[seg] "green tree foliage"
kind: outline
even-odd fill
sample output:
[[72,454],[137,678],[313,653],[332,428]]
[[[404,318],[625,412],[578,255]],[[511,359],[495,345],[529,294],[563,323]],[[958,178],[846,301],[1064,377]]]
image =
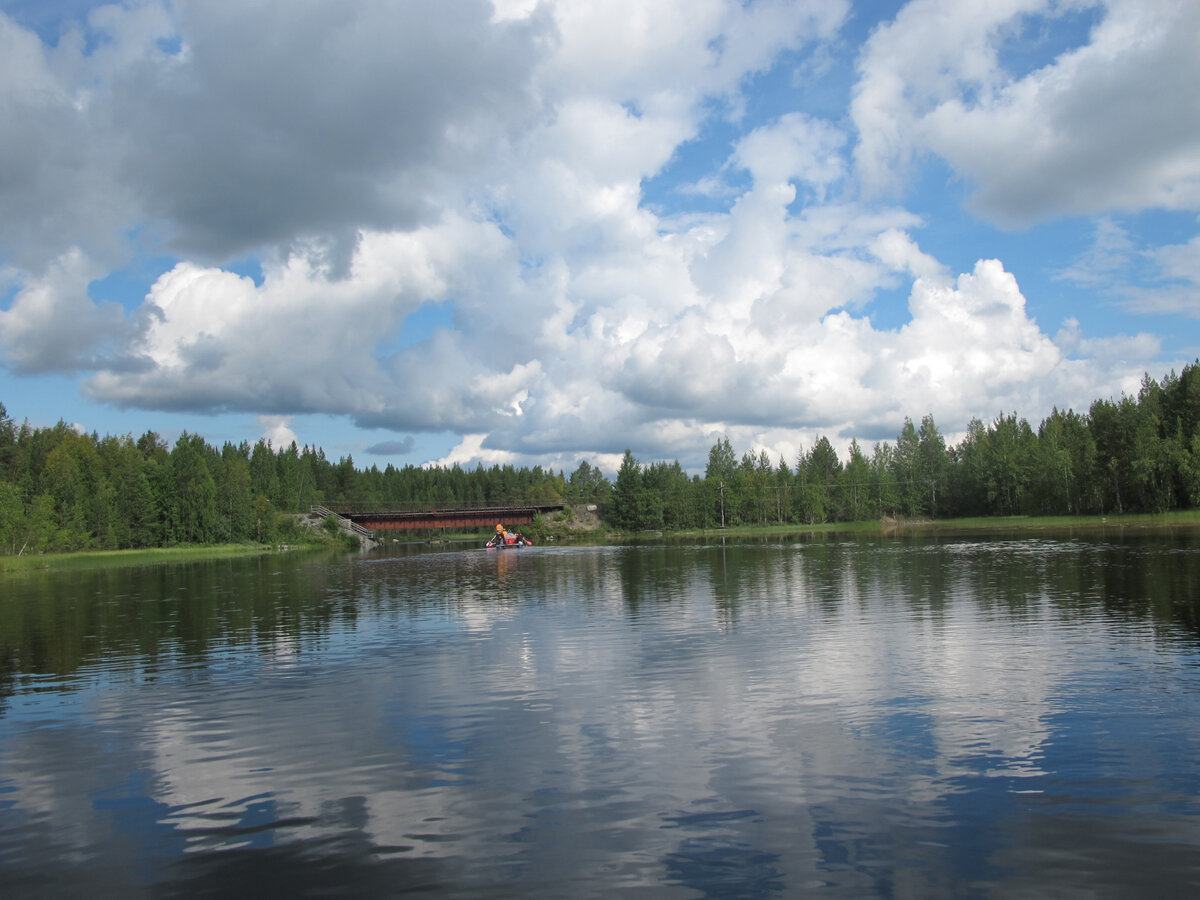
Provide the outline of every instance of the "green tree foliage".
[[984,480],[987,498],[995,515],[1011,515],[1026,512],[1025,500],[1032,478],[1034,439],[1029,423],[1013,414],[1006,416],[998,416],[984,439]]
[[244,542],[251,538],[253,531],[253,514],[250,464],[247,457],[248,447],[237,447],[227,442],[222,449],[220,472],[217,488],[217,539],[223,542]]
[[53,520],[57,531],[56,540],[69,550],[85,549],[89,544],[89,521],[95,518],[96,467],[90,466],[89,439],[68,431],[59,443],[48,453],[42,479],[43,486],[53,502]]
[[705,475],[705,480],[730,481],[734,478],[737,467],[737,458],[728,435],[724,436],[716,442],[710,450]]
[[849,449],[849,460],[838,476],[838,486],[845,518],[851,521],[862,521],[879,517],[878,506],[872,501],[870,489],[870,461],[863,453],[857,441],[852,439]]
[[599,468],[593,467],[589,461],[585,459],[571,475],[566,488],[565,496],[570,502],[578,504],[600,504],[608,501],[611,485],[608,479]]
[[[137,439],[79,434],[62,422],[51,428],[18,427],[0,406],[0,554],[35,553],[90,548],[128,548],[197,543],[289,540],[295,537],[281,515],[306,512],[317,502],[374,504],[394,508],[560,501],[569,491],[565,476],[536,467],[529,469],[500,466],[468,472],[456,465],[447,469],[407,466],[357,471],[350,456],[331,464],[321,449],[291,444],[277,451],[267,441],[211,448],[198,435],[182,434],[173,448],[150,430]],[[583,470],[581,490],[595,502],[606,503],[612,485],[599,469]],[[643,496],[652,508],[659,501]]]
[[183,543],[214,543],[219,537],[216,483],[211,473],[207,459],[207,447],[201,437],[183,432],[170,456],[175,495],[177,499],[173,533],[174,540]]
[[966,434],[962,441],[950,450],[951,464],[949,470],[949,507],[951,515],[961,517],[987,515],[987,501],[983,486],[984,444],[986,436],[986,427],[979,418],[972,418],[968,424]]
[[795,484],[794,474],[788,466],[785,460],[781,457],[773,473],[773,491],[775,506],[775,521],[782,523],[788,521],[786,517],[792,508]]
[[871,459],[870,494],[881,516],[893,517],[898,514],[900,503],[900,494],[897,482],[893,474],[895,465],[893,448],[888,442],[882,442],[875,445]]
[[827,438],[822,435],[807,454],[802,454],[798,460],[797,473],[800,489],[796,492],[797,502],[797,513],[801,521],[811,524],[842,519],[842,489],[840,484],[843,468],[835,450]]
[[948,478],[950,459],[944,438],[940,433],[931,415],[924,415],[917,436],[918,443],[917,448],[916,473],[919,488],[920,507],[923,513],[935,518],[941,515],[945,506],[945,493],[949,487]]
[[706,524],[723,526],[737,523],[740,504],[737,456],[727,435],[716,442],[710,450],[704,481],[706,487],[704,501]]
[[891,471],[899,504],[903,515],[914,518],[923,514],[922,501],[925,494],[924,486],[921,481],[919,469],[919,438],[911,419],[906,416],[891,459]]
[[6,407],[0,402],[0,482],[12,482],[16,480],[17,474],[18,447],[17,442],[18,433],[16,425],[8,415]]
[[114,517],[113,535],[116,547],[122,549],[151,547],[157,542],[158,511],[156,507],[147,464],[141,450],[130,438],[107,437],[101,442],[100,450],[106,466],[112,490]]
[[644,525],[639,507],[642,493],[642,474],[640,466],[630,450],[626,449],[623,460],[612,488],[608,518],[617,528],[629,530],[640,530]]
[[1136,396],[1096,400],[1085,413],[1056,409],[1035,429],[1015,412],[1001,414],[987,424],[976,417],[958,443],[949,447],[931,416],[905,420],[894,442],[878,442],[868,451],[852,438],[844,462],[829,439],[820,435],[792,468],[759,449],[738,457],[728,436],[719,437],[710,450],[704,474],[690,477],[678,462],[641,464],[627,449],[614,483],[586,460],[569,477],[540,468],[389,466],[358,471],[349,455],[331,463],[321,449],[293,444],[277,449],[265,441],[213,448],[197,435],[183,433],[172,447],[150,430],[137,439],[81,434],[63,422],[44,429],[14,422],[0,403],[0,554],[21,554],[92,548],[160,546],[174,543],[290,539],[285,513],[307,512],[314,503],[369,503],[393,508],[503,505],[522,502],[596,503],[613,526],[631,531],[788,522],[797,524],[897,516],[921,517],[1151,512],[1200,506],[1200,362],[1156,381],[1146,376]]
[[29,537],[29,530],[26,512],[19,488],[15,484],[0,482],[0,554],[9,555],[17,555],[24,547]]
[[251,489],[255,496],[272,497],[278,497],[280,493],[279,488],[279,481],[275,455],[266,439],[260,439],[254,446],[249,459],[251,479]]
[[639,506],[643,519],[643,528],[677,530],[696,527],[696,512],[692,499],[692,482],[677,459],[673,463],[656,462],[644,467],[642,485],[643,494],[639,499]]

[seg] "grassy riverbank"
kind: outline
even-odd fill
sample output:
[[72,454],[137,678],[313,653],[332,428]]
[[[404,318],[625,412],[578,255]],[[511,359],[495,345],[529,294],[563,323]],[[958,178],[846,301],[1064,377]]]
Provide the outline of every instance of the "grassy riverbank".
[[[261,555],[280,551],[274,546],[252,544],[229,545],[191,545],[168,548],[100,551],[0,557],[0,573],[9,574],[46,570],[71,571],[160,565],[204,560]],[[315,548],[324,545],[311,545]]]
[[[545,528],[538,543],[603,543],[634,539],[669,539],[724,536],[754,538],[815,533],[834,534],[913,534],[917,533],[1034,535],[1038,533],[1087,532],[1189,528],[1200,529],[1200,509],[1168,513],[1116,516],[1008,517],[931,520],[883,520],[805,525],[789,524],[738,526],[721,529],[700,529],[670,533],[658,532],[622,534],[607,529],[596,519],[589,527]],[[240,544],[232,545],[196,545],[138,550],[100,551],[20,556],[0,556],[0,574],[53,570],[62,571],[161,565],[282,552],[276,545]],[[292,550],[334,549],[336,540],[289,545]],[[443,539],[484,543],[491,533],[481,533],[476,539],[463,535]]]
[[645,538],[712,537],[722,535],[741,537],[766,537],[816,533],[822,534],[1002,533],[1020,535],[1043,532],[1128,530],[1135,529],[1200,528],[1200,509],[1157,514],[1115,515],[1108,516],[988,517],[936,520],[885,519],[881,520],[811,524],[786,524],[732,526],[725,529],[698,529],[676,532],[652,532],[623,535],[618,537]]
[[991,517],[970,518],[933,521],[882,523],[881,530],[895,529],[924,530],[955,532],[975,531],[988,532],[1001,531],[1023,533],[1033,533],[1041,531],[1151,529],[1200,527],[1200,509],[1156,514],[1114,515],[1103,516]]

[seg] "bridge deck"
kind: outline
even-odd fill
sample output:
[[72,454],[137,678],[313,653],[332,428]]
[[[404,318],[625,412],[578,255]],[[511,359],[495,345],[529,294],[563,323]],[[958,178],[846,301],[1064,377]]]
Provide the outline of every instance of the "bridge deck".
[[561,510],[566,506],[562,501],[554,503],[531,504],[494,507],[406,510],[369,510],[346,508],[337,510],[338,515],[361,527],[378,531],[387,531],[441,528],[492,528],[497,522],[507,526],[532,523],[537,515]]

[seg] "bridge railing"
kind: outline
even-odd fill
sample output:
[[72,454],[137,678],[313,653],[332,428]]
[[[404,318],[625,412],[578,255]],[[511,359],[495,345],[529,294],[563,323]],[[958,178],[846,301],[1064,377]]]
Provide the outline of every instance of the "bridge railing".
[[340,526],[348,530],[361,536],[373,539],[375,538],[375,534],[374,530],[366,528],[346,517],[334,510],[322,505],[315,505],[311,507],[311,512],[315,515],[325,518],[332,516],[338,518]]
[[440,502],[418,501],[383,503],[359,503],[350,501],[326,502],[319,508],[327,510],[329,514],[343,515],[349,513],[414,513],[435,511],[446,512],[469,512],[499,509],[563,509],[566,505],[565,500],[539,500],[515,499],[488,503],[470,502]]
[[345,504],[340,512],[328,506],[314,507],[314,512],[336,516],[344,522],[348,520],[377,533],[382,532],[427,529],[456,529],[490,527],[498,522],[513,525],[534,523],[539,516],[561,510],[565,506],[560,502],[523,505],[493,506],[462,506],[431,508],[427,505],[405,510],[390,508],[371,510],[356,506],[352,509],[344,508],[353,504]]

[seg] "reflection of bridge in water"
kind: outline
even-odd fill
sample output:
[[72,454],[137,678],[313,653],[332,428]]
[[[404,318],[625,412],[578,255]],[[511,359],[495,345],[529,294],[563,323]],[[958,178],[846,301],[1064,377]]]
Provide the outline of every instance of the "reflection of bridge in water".
[[407,509],[371,509],[351,504],[335,504],[313,507],[312,513],[323,516],[336,515],[359,533],[406,530],[494,527],[497,522],[507,525],[532,523],[537,516],[565,509],[564,501],[556,501],[488,507],[462,507]]

